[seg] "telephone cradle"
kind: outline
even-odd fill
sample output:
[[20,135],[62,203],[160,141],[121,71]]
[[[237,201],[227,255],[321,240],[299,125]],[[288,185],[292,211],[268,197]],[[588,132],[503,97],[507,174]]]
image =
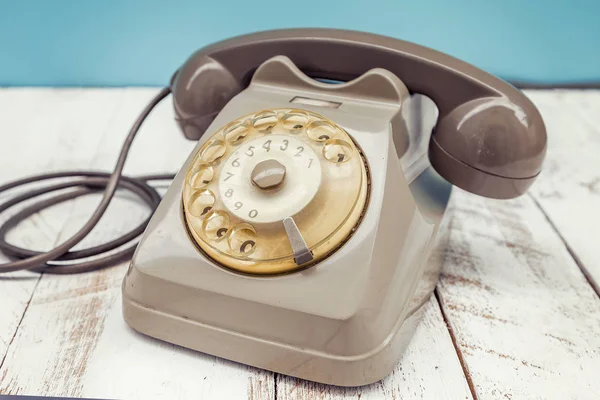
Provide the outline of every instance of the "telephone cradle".
[[[133,329],[150,336],[213,355],[300,378],[344,387],[371,384],[392,372],[412,336],[438,279],[440,264],[433,248],[445,245],[439,234],[453,185],[482,196],[508,199],[524,193],[539,173],[546,149],[546,131],[538,111],[521,92],[499,79],[451,57],[420,46],[385,37],[350,31],[297,29],[250,34],[215,44],[196,52],[176,73],[170,85],[177,121],[185,136],[198,142],[180,170],[154,214],[134,254],[122,286],[124,318]],[[440,110],[432,137],[413,137],[407,128],[405,108],[412,92],[428,95]],[[334,79],[344,83],[325,83],[314,78]]]

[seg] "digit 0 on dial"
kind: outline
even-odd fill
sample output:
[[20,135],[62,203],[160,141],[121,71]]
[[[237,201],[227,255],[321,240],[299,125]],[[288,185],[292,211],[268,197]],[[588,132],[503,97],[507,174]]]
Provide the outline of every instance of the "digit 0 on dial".
[[359,222],[367,205],[369,177],[365,159],[348,133],[332,121],[313,112],[295,109],[274,109],[263,111],[236,119],[214,133],[199,149],[188,169],[183,192],[183,209],[186,224],[192,238],[204,253],[226,268],[250,274],[277,274],[295,271],[322,260],[331,254],[347,240]]

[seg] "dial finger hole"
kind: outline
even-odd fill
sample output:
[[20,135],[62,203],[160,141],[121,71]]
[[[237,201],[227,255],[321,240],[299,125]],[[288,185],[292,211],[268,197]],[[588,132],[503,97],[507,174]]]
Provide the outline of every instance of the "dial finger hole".
[[201,157],[203,161],[207,163],[211,163],[219,159],[225,154],[226,150],[226,146],[224,141],[220,139],[214,139],[208,143],[206,147],[202,152]]
[[203,163],[192,169],[189,175],[188,182],[190,186],[194,189],[199,189],[205,186],[210,183],[214,176],[214,170],[209,164]]
[[229,231],[229,226],[230,222],[228,214],[226,212],[219,210],[213,210],[208,213],[205,218],[202,225],[202,229],[204,234],[209,240],[218,241],[224,239],[227,235]]
[[212,209],[215,203],[215,195],[211,190],[205,189],[197,191],[192,194],[188,203],[188,212],[196,217],[203,217],[207,215]]
[[233,144],[239,143],[248,135],[250,126],[249,119],[244,121],[237,121],[227,126],[224,130],[224,135],[226,140]]
[[326,141],[322,151],[325,158],[329,161],[335,163],[343,163],[349,160],[352,152],[352,146],[347,142],[343,140],[337,139],[330,139]]
[[244,223],[236,226],[232,229],[230,235],[229,233],[228,242],[230,248],[235,254],[239,255],[248,256],[256,250],[257,234],[254,228],[250,224]]
[[292,133],[298,133],[302,131],[305,127],[309,120],[307,113],[300,111],[290,111],[283,116],[282,121],[284,128]]
[[334,136],[336,131],[335,127],[331,124],[325,121],[313,121],[307,128],[307,134],[311,139],[319,142],[323,142],[329,140]]
[[270,133],[277,123],[278,122],[277,113],[270,111],[266,111],[268,112],[263,112],[256,115],[252,120],[253,127],[259,131],[262,132]]

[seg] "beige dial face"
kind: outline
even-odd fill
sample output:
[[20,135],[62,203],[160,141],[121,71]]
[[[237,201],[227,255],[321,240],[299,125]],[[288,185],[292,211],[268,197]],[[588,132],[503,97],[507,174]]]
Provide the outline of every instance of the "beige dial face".
[[277,274],[295,271],[322,260],[331,254],[347,240],[359,222],[367,203],[369,178],[365,160],[347,132],[333,122],[315,113],[294,109],[273,109],[245,116],[233,121],[212,135],[196,154],[187,172],[183,194],[183,206],[186,223],[191,236],[201,249],[218,263],[227,268],[250,274]]

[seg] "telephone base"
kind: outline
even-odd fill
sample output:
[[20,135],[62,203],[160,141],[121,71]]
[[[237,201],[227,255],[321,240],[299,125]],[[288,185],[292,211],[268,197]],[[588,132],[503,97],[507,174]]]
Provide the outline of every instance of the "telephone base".
[[[207,131],[216,133],[199,142],[182,167],[153,216],[137,248],[123,283],[124,320],[135,330],[161,340],[256,367],[317,382],[342,386],[361,386],[378,381],[392,372],[411,338],[439,276],[440,260],[430,255],[439,239],[439,229],[452,188],[426,162],[427,138],[424,134],[406,141],[394,138],[409,138],[403,108],[409,92],[401,81],[386,70],[375,69],[346,84],[324,86],[306,76],[286,57],[276,57],[265,62],[254,74],[250,86],[226,104]],[[230,166],[246,173],[251,185],[258,185],[253,175],[259,164],[249,164],[249,157],[262,162],[267,152],[289,172],[289,180],[302,176],[309,182],[318,181],[305,170],[322,155],[322,178],[332,179],[329,185],[322,181],[316,196],[302,211],[283,211],[282,223],[265,230],[257,248],[265,254],[285,243],[293,250],[292,241],[283,231],[285,216],[309,216],[306,234],[343,207],[341,187],[356,187],[350,206],[364,200],[357,213],[342,213],[339,222],[361,217],[350,224],[332,225],[351,229],[337,237],[338,228],[327,230],[333,251],[306,268],[254,271],[265,263],[247,264],[246,257],[229,257],[234,248],[243,251],[232,232],[243,232],[252,247],[257,244],[259,222],[249,220],[293,203],[280,200],[262,208],[252,186],[237,200],[237,208],[250,204],[255,214],[237,218],[236,203],[227,206],[222,198],[248,187],[239,181],[214,202]],[[344,128],[339,137],[349,137],[360,151],[336,138],[326,152],[327,135],[315,136],[317,141],[291,146],[300,135],[291,131],[314,123],[304,119],[284,126],[285,121],[307,114]],[[270,139],[262,143],[221,145],[236,131],[234,140],[260,140],[259,130],[249,131],[235,121],[233,131],[224,129],[243,115],[253,115],[248,124],[271,117]],[[300,95],[309,98],[345,100],[337,109],[305,105],[297,111],[271,112],[289,108],[290,99]],[[300,166],[284,157],[289,147],[308,153],[307,143],[315,149],[312,158]],[[206,167],[233,148],[245,157],[243,162],[237,159],[216,163],[221,170]],[[359,169],[332,169],[326,162],[342,162],[350,153]],[[225,239],[218,234],[235,217],[240,220]],[[196,193],[184,199],[198,182]],[[193,219],[208,209],[205,219]],[[227,177],[242,176],[232,169]],[[206,162],[197,165],[197,154]],[[305,130],[306,140],[314,140]],[[310,193],[307,185],[300,193]],[[286,260],[268,257],[263,260]]]
[[422,316],[427,300],[409,313],[403,321],[399,322],[381,344],[367,353],[351,356],[341,356],[290,345],[209,325],[147,307],[123,295],[123,313],[125,321],[138,332],[174,344],[234,361],[287,375],[321,383],[349,387],[368,385],[384,378],[392,371],[411,339]]

